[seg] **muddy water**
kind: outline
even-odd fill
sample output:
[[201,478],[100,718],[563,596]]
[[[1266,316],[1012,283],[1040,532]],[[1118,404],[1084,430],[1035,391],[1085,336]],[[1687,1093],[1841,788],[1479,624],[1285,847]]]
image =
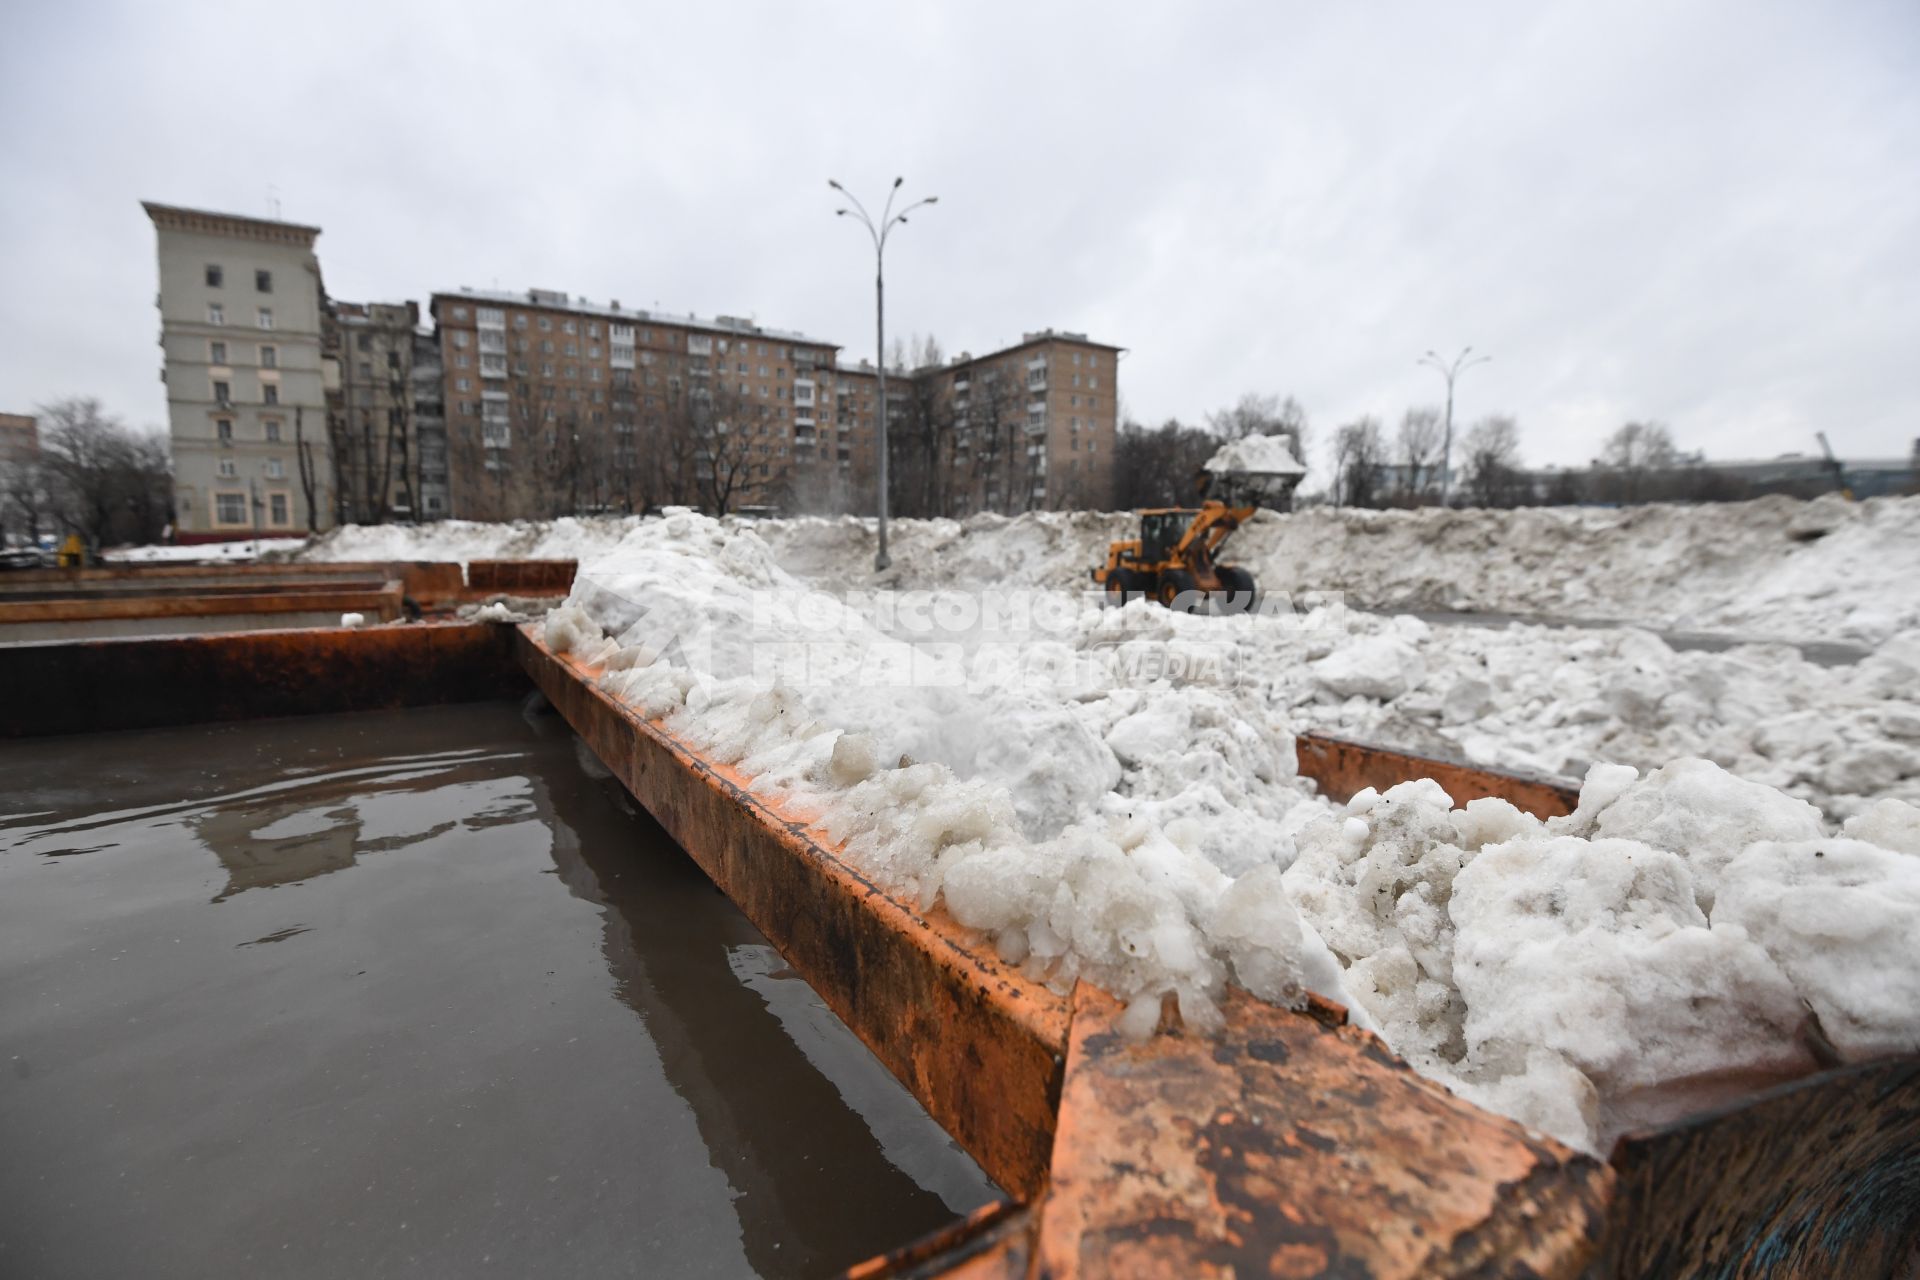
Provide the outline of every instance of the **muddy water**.
[[0,1275],[817,1275],[906,1241],[995,1196],[992,1186],[615,782],[594,775],[560,719],[508,704],[0,744]]

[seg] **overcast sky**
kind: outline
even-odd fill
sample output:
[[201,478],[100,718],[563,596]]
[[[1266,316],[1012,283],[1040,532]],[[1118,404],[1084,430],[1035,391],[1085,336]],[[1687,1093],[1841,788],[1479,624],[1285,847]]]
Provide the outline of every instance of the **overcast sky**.
[[1298,396],[1322,442],[1341,421],[1439,401],[1439,377],[1414,365],[1423,350],[1472,344],[1495,358],[1461,379],[1458,418],[1515,414],[1530,462],[1583,462],[1622,420],[1660,418],[1685,446],[1726,458],[1813,449],[1818,428],[1846,455],[1905,454],[1920,431],[1920,6],[1909,0],[1825,3],[1195,4],[413,4],[58,4],[25,2],[0,17],[0,409],[85,392],[135,422],[162,423],[153,235],[141,198],[261,215],[314,223],[329,291],[350,300],[422,299],[435,288],[537,286],[668,310],[745,315],[870,351],[871,248],[834,209],[826,178],[879,194],[896,173],[939,202],[889,246],[889,331],[936,334],[948,352],[985,350],[1051,324],[1126,347],[1120,391],[1132,417],[1194,419],[1252,389]]

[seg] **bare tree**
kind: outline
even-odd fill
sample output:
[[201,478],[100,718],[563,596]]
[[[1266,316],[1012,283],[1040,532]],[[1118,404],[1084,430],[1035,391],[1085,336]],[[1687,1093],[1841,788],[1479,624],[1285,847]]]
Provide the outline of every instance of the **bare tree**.
[[1157,428],[1148,428],[1132,422],[1122,424],[1117,436],[1113,471],[1116,505],[1123,508],[1190,505],[1196,498],[1195,480],[1208,459],[1219,449],[1220,441],[1214,432],[1170,419]]
[[16,453],[0,453],[0,542],[17,535],[29,543],[39,541],[43,523],[50,517],[49,500],[41,455],[37,448]]
[[1596,461],[1595,485],[1603,499],[1630,504],[1649,500],[1652,495],[1651,479],[1655,473],[1673,469],[1681,459],[1668,427],[1657,422],[1628,422],[1608,436]]
[[1368,507],[1379,505],[1381,473],[1388,454],[1378,419],[1367,416],[1339,428],[1336,433],[1334,447],[1335,472],[1333,495],[1337,505]]
[[1466,494],[1474,505],[1482,507],[1508,507],[1519,505],[1526,496],[1524,479],[1519,472],[1519,436],[1517,424],[1511,417],[1490,416],[1474,424],[1463,436],[1462,451]]
[[1396,450],[1402,470],[1399,498],[1407,505],[1420,505],[1433,499],[1438,491],[1439,469],[1444,439],[1444,420],[1440,409],[1429,407],[1408,409],[1402,419],[1396,438]]
[[319,481],[317,465],[314,455],[312,442],[304,434],[304,406],[295,406],[294,441],[297,472],[305,502],[309,534],[318,533],[319,511],[316,492]]
[[96,548],[120,541],[155,541],[171,522],[172,496],[166,442],[158,433],[133,431],[103,410],[98,399],[77,396],[40,407],[43,462],[51,513],[61,526],[79,535],[88,546]]

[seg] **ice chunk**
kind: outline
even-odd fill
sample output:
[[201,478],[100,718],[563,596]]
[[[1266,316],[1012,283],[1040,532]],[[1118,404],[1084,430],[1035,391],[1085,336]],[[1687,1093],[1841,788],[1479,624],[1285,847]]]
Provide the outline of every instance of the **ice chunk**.
[[1366,638],[1338,649],[1310,665],[1311,675],[1321,687],[1339,697],[1360,696],[1386,701],[1399,697],[1419,684],[1425,676],[1425,664],[1412,645],[1392,636],[1380,635]]
[[1779,963],[1816,1014],[1828,1039],[1846,1058],[1920,1052],[1920,874],[1920,859],[1856,839],[1829,838],[1797,842],[1754,844],[1726,867],[1722,891],[1713,911],[1714,928],[1740,927]]

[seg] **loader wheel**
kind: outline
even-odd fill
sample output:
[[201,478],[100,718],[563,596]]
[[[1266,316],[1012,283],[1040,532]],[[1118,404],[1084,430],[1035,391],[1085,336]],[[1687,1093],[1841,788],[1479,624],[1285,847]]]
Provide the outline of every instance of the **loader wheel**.
[[1194,613],[1201,607],[1204,597],[1191,573],[1182,569],[1170,569],[1160,575],[1157,594],[1158,601],[1175,612]]
[[1117,568],[1110,572],[1105,584],[1106,602],[1117,608],[1146,590],[1146,585],[1137,571],[1125,568]]
[[1224,614],[1252,613],[1256,594],[1256,584],[1252,574],[1242,567],[1234,566],[1221,566],[1216,569],[1216,574],[1224,590],[1216,595],[1217,612]]

